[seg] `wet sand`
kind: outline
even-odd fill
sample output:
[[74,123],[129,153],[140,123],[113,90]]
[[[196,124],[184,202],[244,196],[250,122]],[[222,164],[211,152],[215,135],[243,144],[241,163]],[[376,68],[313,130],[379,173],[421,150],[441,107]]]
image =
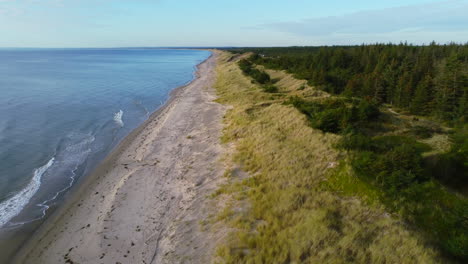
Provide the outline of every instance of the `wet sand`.
[[62,207],[47,220],[16,256],[14,263],[191,263],[208,263],[218,238],[201,229],[200,221],[205,220],[215,210],[208,194],[214,190],[221,180],[225,168],[219,159],[224,151],[219,139],[222,127],[221,120],[225,110],[223,106],[214,102],[215,96],[212,86],[216,76],[215,71],[217,52],[198,67],[197,78],[190,84],[175,90],[167,104],[151,116],[149,120],[126,137],[119,145],[75,191]]

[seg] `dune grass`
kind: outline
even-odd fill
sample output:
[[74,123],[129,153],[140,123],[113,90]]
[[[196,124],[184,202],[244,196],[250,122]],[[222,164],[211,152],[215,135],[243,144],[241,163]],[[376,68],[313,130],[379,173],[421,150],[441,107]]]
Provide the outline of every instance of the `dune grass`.
[[[225,243],[218,248],[215,262],[224,263],[409,263],[437,263],[441,261],[437,252],[420,237],[397,218],[388,214],[373,196],[371,189],[363,183],[352,177],[343,160],[347,157],[333,147],[339,139],[337,135],[321,132],[310,127],[305,116],[292,106],[284,103],[290,96],[305,93],[310,97],[323,97],[324,93],[290,79],[285,79],[284,73],[269,74],[278,79],[276,84],[280,89],[279,93],[266,93],[241,72],[236,62],[243,57],[237,57],[233,60],[231,54],[223,52],[219,58],[217,70],[218,77],[215,85],[219,97],[218,102],[231,106],[224,118],[225,127],[222,140],[226,143],[235,144],[236,148],[232,156],[233,162],[240,164],[241,168],[249,173],[250,177],[245,178],[229,177],[229,184],[222,186],[214,196],[227,196],[231,201],[220,212],[216,219],[233,228]],[[366,192],[367,200],[357,199],[355,193]],[[287,86],[289,82],[294,82],[293,88]]]

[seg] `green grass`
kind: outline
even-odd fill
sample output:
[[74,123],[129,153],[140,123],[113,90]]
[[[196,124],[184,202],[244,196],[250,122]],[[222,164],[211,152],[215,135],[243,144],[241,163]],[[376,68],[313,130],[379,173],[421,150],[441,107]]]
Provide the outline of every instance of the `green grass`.
[[[216,86],[220,103],[231,106],[224,118],[225,127],[222,141],[237,146],[231,159],[252,176],[245,179],[230,178],[230,184],[222,186],[215,196],[230,196],[233,202],[221,211],[218,219],[235,230],[229,234],[224,244],[219,246],[217,253],[217,262],[224,263],[408,263],[434,263],[441,262],[437,252],[426,244],[426,240],[410,229],[396,217],[389,216],[376,198],[376,193],[363,182],[353,176],[345,164],[332,169],[329,165],[344,160],[346,156],[335,148],[340,136],[313,129],[304,115],[291,105],[283,104],[290,96],[306,93],[309,98],[327,96],[311,87],[301,88],[303,83],[297,85],[300,89],[286,90],[280,76],[285,73],[271,76],[280,79],[274,84],[279,87],[280,95],[267,93],[241,73],[236,61],[228,61],[231,56],[223,52],[218,61]],[[360,199],[361,195],[369,198]]]
[[364,201],[370,204],[374,205],[378,204],[379,198],[379,193],[377,189],[370,184],[367,183],[354,176],[352,169],[348,164],[349,162],[342,161],[338,167],[332,170],[327,180],[322,183],[323,187],[331,191],[337,192],[345,196],[349,197],[353,197],[355,196],[363,198]]

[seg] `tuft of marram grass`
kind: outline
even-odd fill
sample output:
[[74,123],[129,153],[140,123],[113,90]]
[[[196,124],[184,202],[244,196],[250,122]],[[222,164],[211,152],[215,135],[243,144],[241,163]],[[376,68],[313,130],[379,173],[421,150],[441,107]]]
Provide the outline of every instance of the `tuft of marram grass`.
[[[235,143],[236,149],[232,159],[252,176],[242,180],[232,179],[231,183],[222,187],[217,193],[231,196],[239,202],[229,203],[228,207],[221,210],[218,220],[222,221],[234,228],[224,245],[220,245],[217,252],[217,262],[228,263],[428,263],[438,263],[438,255],[415,233],[410,231],[404,224],[388,215],[379,205],[362,202],[356,198],[341,196],[332,191],[333,184],[344,185],[351,189],[353,185],[349,175],[342,171],[341,177],[330,178],[337,173],[330,173],[330,163],[339,161],[340,153],[333,147],[339,136],[323,133],[308,126],[306,118],[294,108],[283,103],[289,96],[267,94],[242,74],[235,61],[228,61],[231,56],[224,52],[218,60],[216,89],[219,97],[218,102],[231,106],[224,119],[223,142]],[[285,89],[293,80],[283,72],[276,74],[269,70],[273,78],[279,78],[277,84],[283,93],[297,93],[296,89]],[[300,94],[314,89],[307,86]],[[299,87],[304,84],[298,82],[293,84]]]

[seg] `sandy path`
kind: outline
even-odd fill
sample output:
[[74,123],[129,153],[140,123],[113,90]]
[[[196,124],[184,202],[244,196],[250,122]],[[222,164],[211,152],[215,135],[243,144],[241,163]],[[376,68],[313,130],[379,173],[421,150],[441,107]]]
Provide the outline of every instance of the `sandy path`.
[[200,222],[212,211],[210,199],[206,197],[216,186],[223,173],[223,167],[219,160],[223,150],[219,141],[222,125],[220,121],[224,112],[224,107],[212,101],[215,97],[212,87],[215,77],[216,54],[199,66],[199,77],[189,85],[176,91],[169,103],[142,126],[126,138],[113,153],[90,177],[78,190],[74,196],[56,215],[51,217],[25,247],[20,251],[16,260],[19,263],[104,263],[207,263],[217,240],[201,230]]

